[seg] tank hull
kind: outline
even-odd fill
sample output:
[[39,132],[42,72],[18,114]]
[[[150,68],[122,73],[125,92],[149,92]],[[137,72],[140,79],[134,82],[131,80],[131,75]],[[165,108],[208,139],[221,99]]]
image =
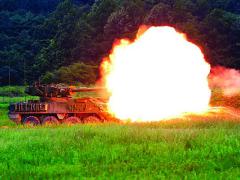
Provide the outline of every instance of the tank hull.
[[67,121],[67,120],[71,121],[75,118],[79,120],[76,122],[85,123],[87,119],[89,121],[90,117],[95,117],[95,122],[97,118],[99,122],[104,122],[112,120],[111,116],[107,111],[107,105],[103,100],[95,98],[85,98],[73,99],[69,98],[65,99],[61,98],[59,99],[51,99],[47,101],[41,102],[43,101],[32,101],[15,103],[10,105],[9,110],[9,118],[16,123],[19,124],[31,121],[31,119],[34,119],[34,122],[40,122],[36,124],[44,124],[46,120],[54,119],[54,122],[58,121],[59,123],[63,123]]

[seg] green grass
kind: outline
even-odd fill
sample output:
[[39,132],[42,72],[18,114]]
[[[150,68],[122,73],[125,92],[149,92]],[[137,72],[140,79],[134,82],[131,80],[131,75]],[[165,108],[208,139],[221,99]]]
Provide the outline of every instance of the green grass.
[[82,125],[69,127],[65,126],[28,128],[20,126],[13,128],[1,129],[0,134],[0,166],[1,178],[21,179],[28,178],[75,178],[79,177],[105,179],[136,179],[174,178],[201,179],[224,178],[235,179],[240,176],[240,125],[238,121],[226,121],[216,120],[215,122],[198,120],[194,121],[185,120],[181,121],[175,121],[155,123],[135,124],[114,124],[92,125]]
[[9,120],[8,115],[8,104],[7,104],[3,103],[5,104],[0,104],[0,127],[9,126],[13,127],[11,126],[16,126],[14,122],[13,124],[13,122]]

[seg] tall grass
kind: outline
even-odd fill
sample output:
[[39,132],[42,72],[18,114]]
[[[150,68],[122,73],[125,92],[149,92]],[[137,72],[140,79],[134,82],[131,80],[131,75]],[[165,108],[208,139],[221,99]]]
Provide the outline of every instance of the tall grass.
[[64,126],[48,128],[49,127],[32,129],[21,127],[14,129],[4,129],[0,131],[1,142],[0,145],[0,166],[1,178],[19,179],[30,178],[45,179],[54,178],[58,179],[75,178],[121,179],[164,179],[162,178],[175,179],[183,178],[190,179],[225,179],[223,178],[235,179],[240,176],[240,159],[239,155],[240,151],[240,127],[238,123],[231,129],[216,125],[212,127],[207,125],[206,128],[198,128],[190,123],[189,129],[184,124],[184,129],[174,128],[164,128],[159,124],[151,124],[151,126],[139,124],[131,124],[121,125],[117,124],[91,125],[84,125],[68,127]]
[[8,117],[8,104],[0,104],[0,127],[12,127],[16,126],[15,123],[14,123],[11,121],[10,120]]

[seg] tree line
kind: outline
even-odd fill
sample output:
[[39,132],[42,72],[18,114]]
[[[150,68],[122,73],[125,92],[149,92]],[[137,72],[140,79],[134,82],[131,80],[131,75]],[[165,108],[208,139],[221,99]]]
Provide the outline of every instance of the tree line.
[[47,83],[54,82],[64,82],[71,83],[78,82],[87,84],[94,83],[98,76],[98,67],[102,58],[110,52],[113,43],[115,39],[124,38],[134,39],[140,25],[144,24],[149,25],[169,25],[188,35],[188,39],[201,47],[205,55],[208,62],[212,65],[220,65],[233,68],[240,68],[240,2],[237,0],[130,0],[99,0],[95,1],[81,0],[63,0],[65,1],[57,0],[0,0],[0,85],[15,84],[28,84],[40,80]]

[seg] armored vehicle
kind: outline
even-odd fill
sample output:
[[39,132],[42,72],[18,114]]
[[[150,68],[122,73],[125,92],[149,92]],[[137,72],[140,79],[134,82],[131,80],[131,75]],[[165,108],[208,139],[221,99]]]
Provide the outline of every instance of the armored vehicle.
[[30,86],[26,89],[26,93],[32,96],[39,96],[39,100],[29,100],[29,101],[10,104],[9,109],[9,118],[18,124],[30,124],[34,125],[45,124],[55,124],[64,123],[68,124],[85,123],[90,123],[103,122],[107,121],[109,115],[107,112],[106,100],[99,98],[87,97],[77,98],[73,98],[71,94],[78,92],[97,92],[103,90],[102,88],[74,88],[59,84],[60,85],[42,85],[37,83],[32,86]]

